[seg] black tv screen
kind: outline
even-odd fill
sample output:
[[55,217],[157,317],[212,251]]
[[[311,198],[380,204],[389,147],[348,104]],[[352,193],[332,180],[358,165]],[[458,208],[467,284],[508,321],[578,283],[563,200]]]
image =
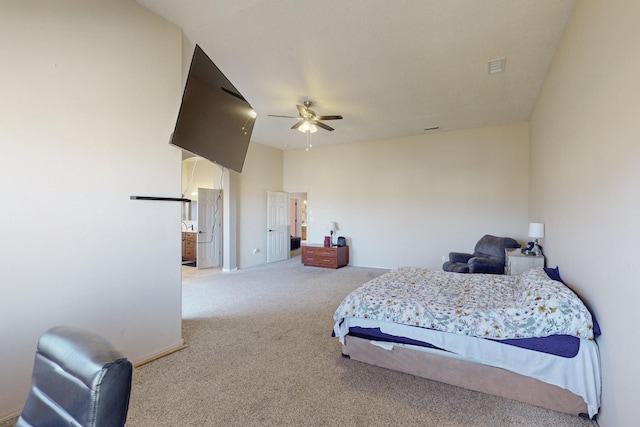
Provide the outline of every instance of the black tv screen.
[[241,173],[252,133],[255,115],[251,106],[200,47],[196,45],[192,59],[175,128],[170,143],[196,155],[200,156],[225,167]]

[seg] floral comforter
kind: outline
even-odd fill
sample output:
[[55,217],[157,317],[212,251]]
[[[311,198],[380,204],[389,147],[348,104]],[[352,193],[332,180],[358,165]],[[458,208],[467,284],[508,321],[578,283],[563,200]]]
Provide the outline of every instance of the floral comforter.
[[462,274],[410,267],[403,267],[389,272],[364,284],[346,297],[335,312],[334,319],[338,325],[345,317],[361,317],[422,327],[447,332],[485,338],[502,339],[541,337],[553,335],[570,335],[590,340],[594,338],[591,314],[574,292],[560,282],[549,279],[544,270],[539,268],[514,276],[479,274]]

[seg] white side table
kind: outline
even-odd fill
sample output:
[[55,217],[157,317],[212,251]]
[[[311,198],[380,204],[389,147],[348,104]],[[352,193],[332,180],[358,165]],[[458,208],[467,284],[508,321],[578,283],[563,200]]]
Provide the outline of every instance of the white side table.
[[505,275],[513,275],[520,274],[533,268],[540,267],[544,267],[545,263],[545,257],[542,255],[536,256],[523,254],[519,248],[513,249],[505,249]]

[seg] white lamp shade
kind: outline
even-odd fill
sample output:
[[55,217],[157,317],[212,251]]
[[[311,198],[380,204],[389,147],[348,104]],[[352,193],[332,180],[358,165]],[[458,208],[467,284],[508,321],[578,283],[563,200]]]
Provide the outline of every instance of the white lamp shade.
[[308,121],[305,120],[302,124],[302,125],[298,127],[298,130],[303,133],[314,133],[318,130],[316,126]]
[[335,232],[337,230],[337,226],[335,222],[329,222],[327,227],[328,231]]
[[544,223],[530,223],[529,226],[529,237],[538,238],[543,238],[545,235],[545,230]]

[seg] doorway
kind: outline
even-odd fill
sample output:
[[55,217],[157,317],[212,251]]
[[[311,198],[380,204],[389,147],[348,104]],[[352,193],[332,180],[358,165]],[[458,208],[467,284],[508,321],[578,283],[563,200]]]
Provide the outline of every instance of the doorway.
[[301,255],[301,249],[302,245],[306,244],[307,236],[307,192],[267,192],[267,263],[279,261]]
[[307,238],[307,192],[296,192],[294,193],[289,193],[290,207],[289,211],[290,215],[291,245],[291,252],[290,257],[292,257],[300,255],[300,249],[302,245],[306,244]]
[[[183,264],[200,269],[221,267],[225,261],[224,253],[225,253],[223,237],[224,233],[223,210],[227,204],[222,202],[229,197],[223,190],[225,171],[220,166],[209,161],[183,152],[182,171],[182,196],[192,201],[184,204],[182,219],[183,243]],[[190,242],[193,246],[186,263],[184,261],[185,248]],[[215,185],[219,180],[219,186]],[[185,241],[189,239],[193,242]]]

